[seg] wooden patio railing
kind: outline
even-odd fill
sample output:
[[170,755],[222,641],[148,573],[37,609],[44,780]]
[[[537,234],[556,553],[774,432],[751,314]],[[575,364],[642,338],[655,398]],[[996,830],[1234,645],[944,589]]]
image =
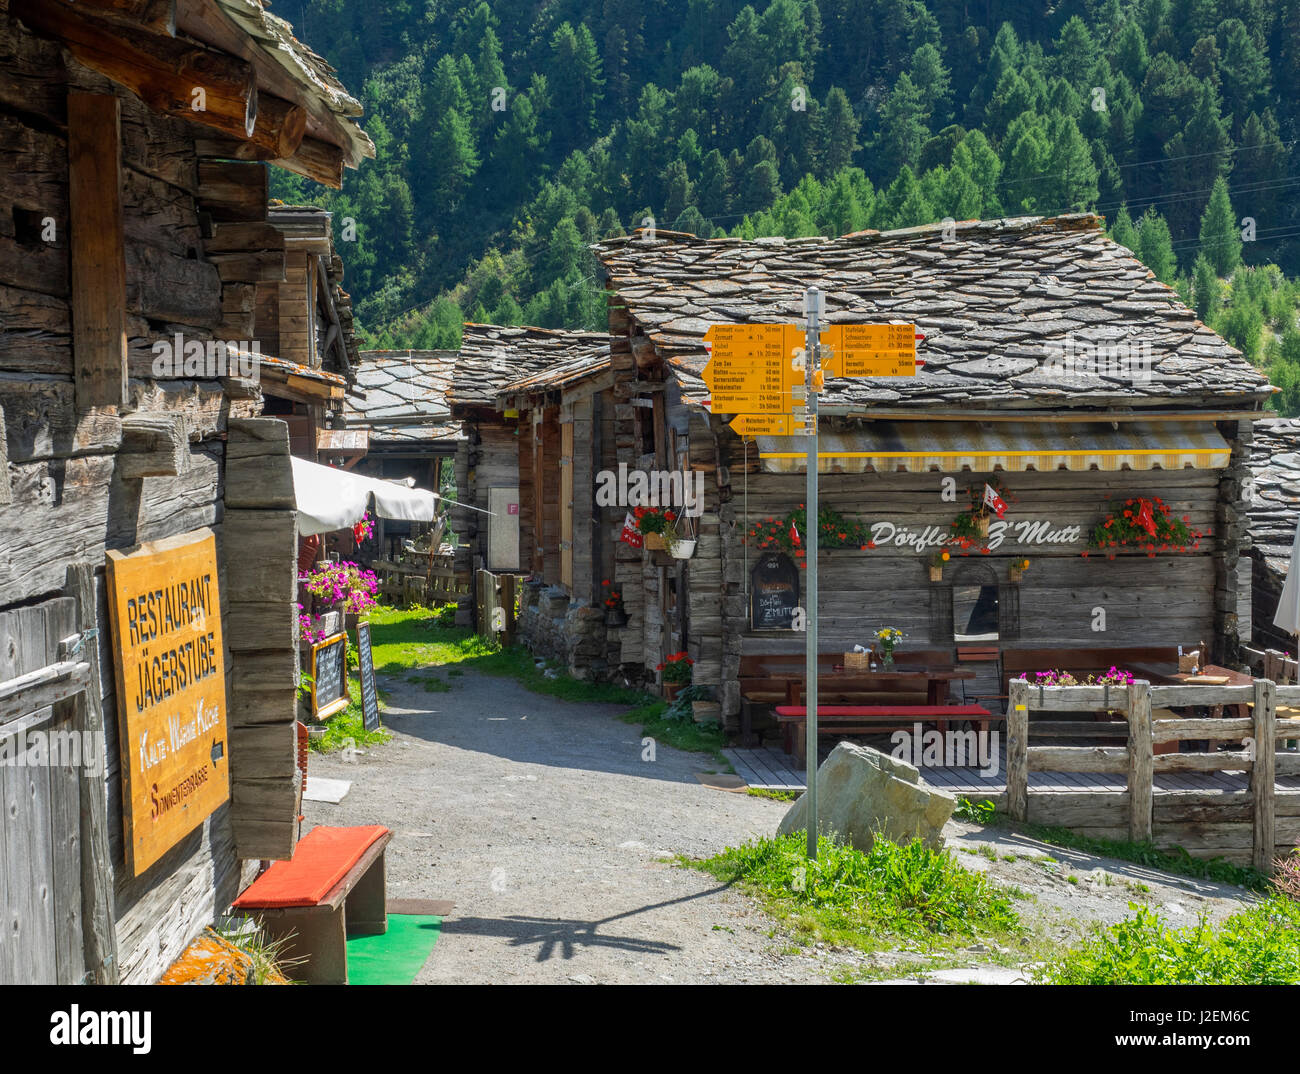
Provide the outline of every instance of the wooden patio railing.
[[[1268,873],[1275,858],[1300,840],[1300,791],[1278,794],[1277,777],[1300,775],[1300,753],[1277,749],[1278,739],[1300,739],[1300,717],[1278,718],[1278,706],[1300,706],[1300,686],[1281,686],[1259,678],[1251,686],[1153,686],[1143,679],[1129,686],[1042,687],[1018,680],[1011,681],[1007,714],[1006,807],[1013,820],[1044,820],[1031,805],[1030,771],[1119,774],[1126,777],[1128,838],[1207,852],[1221,850],[1228,858],[1244,859]],[[1120,712],[1128,723],[1125,746],[1036,746],[1029,743],[1034,732],[1097,734],[1097,722],[1029,722],[1032,710],[1072,713]],[[1156,774],[1222,771],[1246,773],[1248,789],[1191,791],[1157,792],[1154,786]],[[1063,796],[1056,792],[1049,823],[1083,829],[1097,824],[1097,795]],[[1249,706],[1250,716],[1228,718],[1153,718],[1153,708]],[[1185,740],[1209,740],[1212,752],[1155,753],[1154,745]],[[1241,748],[1222,750],[1212,748],[1219,742],[1243,743]]]

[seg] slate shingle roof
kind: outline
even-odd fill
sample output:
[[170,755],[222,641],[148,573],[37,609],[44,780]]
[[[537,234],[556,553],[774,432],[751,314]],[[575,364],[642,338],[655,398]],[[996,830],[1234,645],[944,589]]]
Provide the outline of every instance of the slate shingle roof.
[[494,406],[506,391],[527,391],[559,386],[598,371],[609,362],[609,338],[607,333],[489,325],[468,323],[463,326],[462,343],[448,399],[452,406]]
[[452,420],[446,398],[458,352],[447,350],[361,352],[359,364],[354,368],[355,386],[346,398],[343,419],[345,428],[364,428],[370,430],[371,443],[438,440],[456,437],[460,432],[460,422]]
[[1250,462],[1253,480],[1251,503],[1248,513],[1248,526],[1253,549],[1280,578],[1285,577],[1300,510],[1300,419],[1277,418],[1255,422]]
[[[707,360],[701,337],[712,322],[793,322],[801,318],[803,290],[814,283],[824,292],[828,322],[914,322],[925,335],[917,355],[926,362],[914,378],[828,379],[822,409],[919,409],[1189,406],[1230,403],[1251,407],[1270,393],[1265,377],[1207,326],[1125,248],[1102,235],[1099,217],[1084,214],[1051,218],[1032,217],[957,224],[948,242],[940,225],[823,239],[704,240],[660,231],[652,243],[637,235],[595,244],[609,282],[680,381],[688,401],[707,395],[699,375]],[[1048,366],[1052,347],[1067,343],[1116,344],[1149,345],[1150,374],[1146,379],[1113,369],[1064,375]]]

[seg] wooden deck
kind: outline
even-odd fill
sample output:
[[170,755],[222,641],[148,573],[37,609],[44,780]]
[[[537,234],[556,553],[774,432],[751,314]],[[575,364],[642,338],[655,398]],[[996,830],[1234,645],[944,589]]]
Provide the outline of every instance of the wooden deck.
[[[752,788],[787,791],[805,789],[805,774],[792,755],[785,754],[779,746],[770,745],[754,749],[727,748],[722,751],[742,779]],[[1006,792],[1006,776],[1003,758],[999,756],[996,774],[987,779],[977,767],[949,767],[919,766],[920,775],[931,785],[965,797],[987,797],[995,800]],[[1068,772],[1029,772],[1029,791],[1044,793],[1066,793],[1083,791],[1122,792],[1127,790],[1126,777],[1121,774]],[[1154,792],[1201,791],[1241,792],[1249,789],[1245,771],[1211,771],[1203,772],[1157,774],[1154,778]],[[1300,794],[1300,776],[1282,776],[1275,781],[1279,791]],[[825,744],[820,752],[823,761],[832,747]],[[875,747],[888,754],[890,748],[886,742]]]

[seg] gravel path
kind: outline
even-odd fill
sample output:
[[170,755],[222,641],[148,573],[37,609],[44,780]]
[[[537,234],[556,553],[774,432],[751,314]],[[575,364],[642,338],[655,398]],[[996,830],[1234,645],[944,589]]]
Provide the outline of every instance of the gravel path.
[[814,956],[780,955],[771,920],[742,895],[725,890],[706,874],[661,862],[671,855],[706,856],[758,834],[772,834],[787,804],[706,787],[694,775],[715,765],[707,756],[658,746],[647,761],[638,728],[614,718],[624,707],[565,702],[531,693],[511,680],[465,672],[447,693],[429,693],[417,682],[385,677],[385,725],[395,732],[393,741],[360,754],[351,764],[338,755],[311,755],[311,775],[352,780],[352,789],[340,805],[305,803],[306,825],[384,823],[395,831],[387,856],[389,897],[452,899],[457,905],[417,983],[488,982],[667,982],[826,981],[826,970]]
[[[512,680],[463,672],[445,693],[428,692],[419,680],[381,675],[391,742],[353,756],[312,754],[311,775],[351,780],[351,791],[339,805],[305,802],[306,825],[383,823],[395,832],[387,857],[389,897],[454,900],[440,939],[416,983],[826,983],[832,976],[915,966],[926,957],[902,952],[859,953],[815,948],[799,954],[751,899],[699,872],[664,861],[677,854],[701,858],[775,829],[788,804],[704,786],[695,776],[717,764],[707,756],[643,742],[638,728],[616,719],[620,706],[573,703],[531,693]],[[1110,924],[1131,914],[1130,900],[1158,907],[1176,925],[1192,924],[1201,912],[1218,920],[1248,900],[1240,889],[1177,878],[1141,867],[1054,848],[999,829],[982,829],[955,821],[944,831],[958,861],[1028,895],[1016,905],[1029,928],[1052,941],[1069,941],[1096,923]],[[989,948],[974,944],[958,970],[949,954],[930,981],[1012,983],[1023,973],[990,963]]]

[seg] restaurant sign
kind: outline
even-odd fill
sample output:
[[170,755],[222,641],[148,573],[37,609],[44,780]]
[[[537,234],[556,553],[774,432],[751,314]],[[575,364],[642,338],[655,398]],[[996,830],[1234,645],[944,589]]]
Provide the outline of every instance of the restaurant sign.
[[[1004,543],[1039,546],[1079,544],[1084,538],[1083,527],[1076,525],[1060,526],[1046,519],[1027,519],[1018,521],[996,520],[990,521],[988,536],[981,542],[994,552]],[[870,525],[869,530],[872,544],[878,547],[890,546],[913,549],[918,552],[950,544],[952,537],[948,527],[930,526],[918,529],[889,521],[880,521]]]
[[229,798],[225,674],[215,538],[207,529],[144,545],[130,553],[108,551],[106,569],[119,720],[123,797],[124,841],[133,875],[140,875]]

